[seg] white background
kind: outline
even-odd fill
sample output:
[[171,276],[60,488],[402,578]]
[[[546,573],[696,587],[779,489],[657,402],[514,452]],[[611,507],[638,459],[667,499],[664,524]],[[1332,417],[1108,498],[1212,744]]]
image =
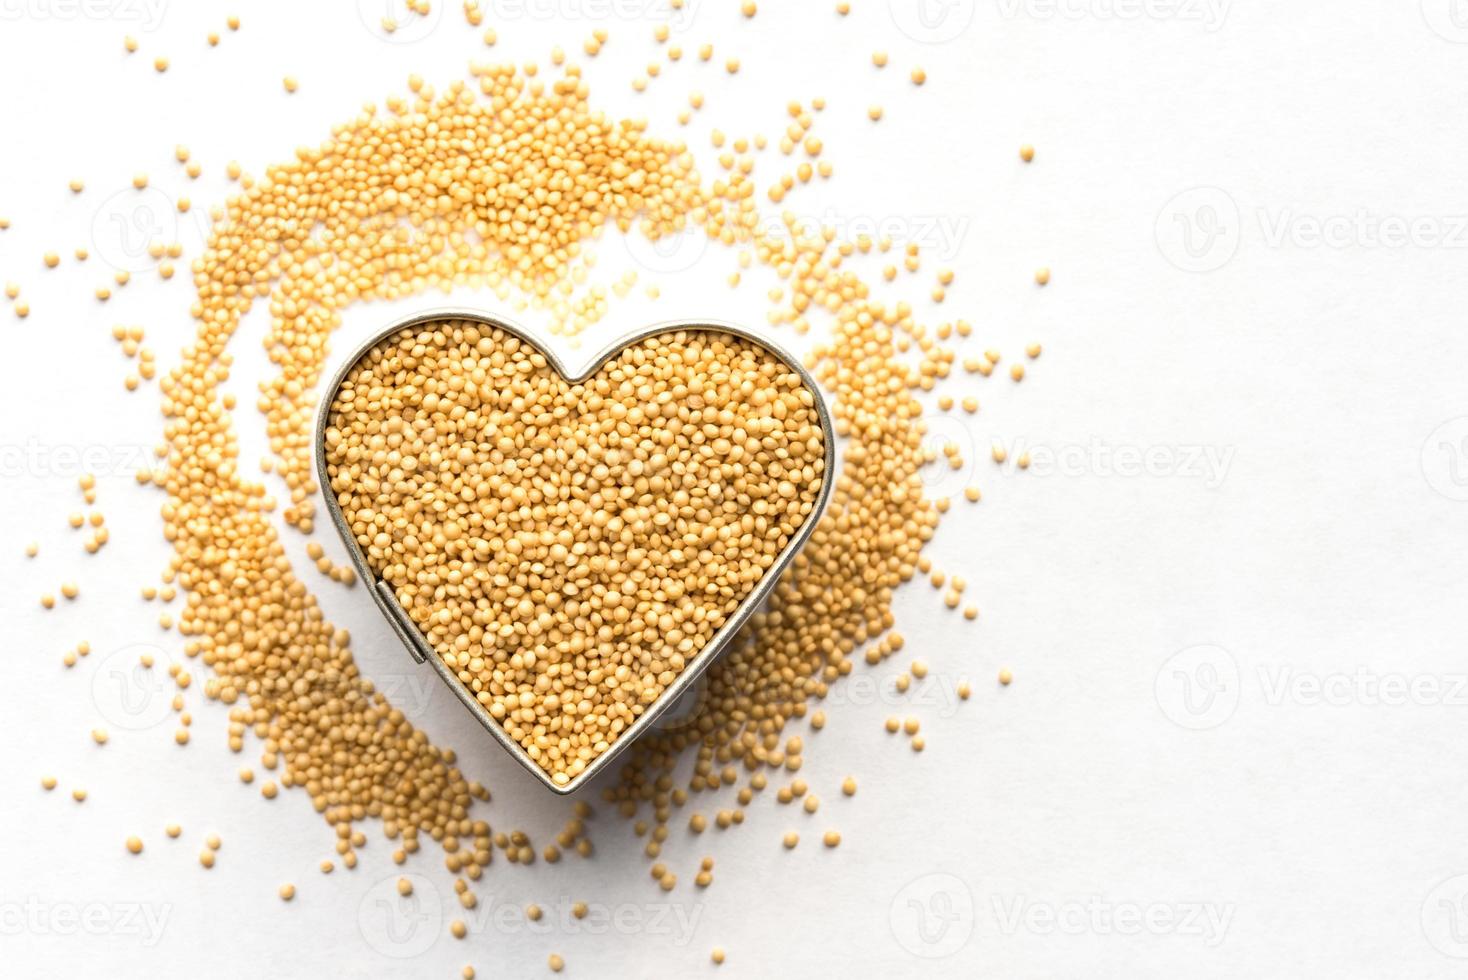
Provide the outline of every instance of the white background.
[[[578,976],[669,976],[708,970],[713,945],[729,950],[719,976],[846,974],[1020,977],[1461,976],[1468,947],[1463,596],[1468,563],[1468,399],[1464,326],[1468,16],[1445,1],[929,0],[924,22],[910,0],[857,0],[843,21],[828,2],[766,2],[751,23],[724,0],[692,0],[683,60],[637,96],[629,79],[659,54],[648,4],[485,4],[502,40],[488,53],[454,7],[385,43],[349,3],[165,4],[156,24],[122,0],[80,12],[51,0],[0,0],[0,215],[0,279],[20,282],[34,312],[21,322],[0,304],[6,378],[0,389],[5,653],[0,658],[0,954],[6,976],[454,976],[469,962],[484,976],[538,976],[555,950]],[[474,57],[544,60],[556,42],[574,54],[598,25],[613,37],[587,71],[594,101],[614,116],[646,115],[666,135],[693,87],[708,103],[685,133],[711,176],[708,129],[778,135],[788,99],[828,98],[816,124],[837,177],[790,198],[791,209],[854,229],[877,220],[928,248],[924,271],[886,289],[933,320],[963,315],[977,327],[963,354],[1046,345],[1025,382],[963,376],[949,390],[979,395],[981,414],[934,430],[967,442],[973,467],[955,483],[934,471],[935,493],[978,481],[985,501],[955,506],[929,550],[942,568],[965,575],[982,617],[965,624],[921,581],[899,596],[900,627],[933,674],[904,699],[889,691],[895,660],[837,690],[802,772],[825,803],[814,817],[760,798],[743,827],[694,839],[675,823],[666,854],[682,881],[669,897],[655,889],[628,824],[605,812],[595,820],[596,858],[488,870],[470,940],[448,938],[452,882],[429,847],[417,857],[419,930],[393,947],[377,903],[398,873],[376,826],[355,873],[318,874],[333,838],[300,791],[267,803],[233,774],[257,755],[227,752],[224,710],[191,691],[195,740],[182,750],[152,709],[119,714],[114,671],[146,643],[176,657],[181,644],[137,591],[166,565],[155,494],[130,475],[161,434],[155,385],[127,395],[111,324],[141,323],[165,370],[191,332],[189,275],[162,284],[147,270],[104,307],[90,293],[132,257],[112,220],[173,223],[127,194],[133,172],[202,209],[226,196],[225,162],[259,172],[419,72],[442,84]],[[548,843],[567,809],[516,769],[381,626],[368,596],[315,577],[294,534],[286,540],[334,621],[351,628],[362,667],[496,794],[485,818]],[[735,256],[713,246],[656,258],[609,235],[599,246],[604,281],[642,261],[664,298],[618,301],[594,341],[652,319],[710,315],[762,324],[768,273],[727,288]],[[245,460],[262,450],[253,383],[265,375],[260,309],[234,343]],[[80,451],[97,473],[113,543],[92,558],[69,531]],[[413,306],[351,310],[337,349]],[[926,753],[881,731],[892,713],[923,718]],[[621,922],[597,934],[558,911],[581,899]],[[985,458],[991,439],[1033,450],[1028,474]],[[71,577],[83,596],[45,614],[36,599]],[[940,265],[959,272],[941,311],[924,300]],[[171,157],[176,142],[190,145],[206,174],[191,184]],[[704,853],[717,858],[715,886],[696,893],[691,872]],[[232,11],[246,23],[213,50],[203,40]],[[196,862],[208,832],[225,839],[212,872]],[[83,638],[95,652],[70,672],[60,656]],[[185,220],[176,235],[195,256],[203,224]],[[514,916],[527,900],[551,913],[533,928]],[[845,837],[834,853],[816,843],[828,826]],[[712,66],[692,56],[703,40],[717,43]],[[130,833],[147,841],[140,859],[123,852]],[[850,773],[862,788],[848,801],[836,787]],[[1047,290],[1030,281],[1039,265],[1055,269]],[[778,845],[787,828],[804,835],[794,853]],[[274,897],[285,880],[300,890],[289,906]]]

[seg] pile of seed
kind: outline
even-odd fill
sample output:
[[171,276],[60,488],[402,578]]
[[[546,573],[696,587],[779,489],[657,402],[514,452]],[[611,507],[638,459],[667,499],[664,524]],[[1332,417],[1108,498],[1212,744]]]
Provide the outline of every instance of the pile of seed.
[[[588,281],[586,247],[606,225],[655,239],[694,227],[737,251],[741,269],[759,262],[780,280],[769,292],[772,325],[823,336],[808,364],[830,397],[843,459],[828,508],[768,602],[711,670],[698,709],[682,727],[638,742],[615,784],[604,789],[657,859],[674,811],[700,792],[736,791],[739,807],[718,810],[720,829],[740,824],[755,794],[802,765],[805,741],[787,730],[861,660],[873,666],[903,649],[891,612],[894,589],[932,566],[920,553],[949,504],[927,498],[920,472],[940,456],[925,444],[920,397],[949,375],[958,353],[944,342],[971,333],[964,321],[925,328],[905,301],[880,300],[852,267],[893,244],[804,226],[790,213],[766,222],[757,201],[779,202],[832,170],[811,130],[824,102],[793,103],[777,150],[800,159],[768,181],[756,183],[757,152],[777,147],[761,135],[714,138],[721,172],[705,184],[685,144],[652,137],[644,121],[617,122],[593,110],[579,68],[566,64],[545,80],[534,66],[472,66],[472,85],[456,81],[441,93],[413,78],[409,95],[366,110],[256,180],[230,169],[242,188],[215,223],[204,254],[194,262],[196,336],[162,384],[167,464],[142,477],[165,490],[164,530],[175,551],[164,582],[176,581],[188,601],[177,622],[189,654],[208,665],[205,694],[230,706],[230,747],[240,753],[251,735],[282,788],[303,788],[334,831],[340,864],[355,867],[365,819],[381,819],[402,864],[426,836],[440,843],[464,908],[477,902],[472,886],[499,849],[510,862],[533,863],[537,853],[529,833],[494,831],[470,812],[489,792],[465,779],[451,750],[436,746],[357,671],[346,632],[331,625],[290,562],[273,523],[278,517],[305,534],[314,528],[311,420],[331,335],[348,305],[461,286],[484,286],[548,311],[559,328],[572,333],[606,314],[606,291]],[[514,615],[462,616],[440,646],[548,759],[574,766],[585,743],[560,736],[585,718],[619,720],[613,710],[581,709],[583,697],[532,698],[517,714],[505,680],[458,643],[494,630],[495,652],[512,649],[514,691],[549,695],[557,679],[576,678],[575,642],[602,641],[601,629],[554,633],[562,607],[490,581],[516,602]],[[462,600],[428,553],[481,564],[479,528],[412,510],[404,497],[397,510],[347,502],[359,519],[382,512],[388,524],[370,534],[388,577],[427,623]],[[259,464],[269,483],[248,474],[233,421],[231,338],[255,303],[266,305],[272,322],[264,344],[277,371],[258,391],[271,455]],[[519,472],[494,516],[515,539],[572,558],[577,544],[542,523],[528,496],[541,463]],[[593,852],[583,803],[545,857]],[[626,610],[628,647],[643,600],[617,587],[616,610]],[[649,668],[627,692],[633,704],[667,680]],[[384,431],[383,448],[406,464],[408,430]],[[427,520],[447,530],[413,547],[407,525]],[[596,571],[632,577],[644,557],[628,555]],[[387,469],[388,483],[425,479],[418,462]],[[485,441],[461,465],[510,450]],[[674,768],[695,752],[692,778],[676,786]],[[640,621],[667,645],[662,612]],[[464,516],[490,501],[470,486]],[[918,247],[909,244],[901,265],[916,274]],[[542,662],[537,646],[573,645]],[[952,446],[942,457],[955,470],[964,464]],[[526,632],[500,636],[505,622],[520,622]],[[761,533],[737,550],[753,556]],[[829,847],[842,839],[833,827],[822,838]],[[935,301],[953,276],[940,272]]]
[[351,369],[333,399],[325,440],[330,489],[366,560],[474,697],[558,784],[567,784],[659,699],[760,581],[813,510],[824,478],[824,439],[814,398],[799,373],[753,342],[722,332],[685,330],[656,335],[629,346],[580,384],[562,378],[539,351],[503,330],[464,321],[440,321],[402,330],[376,345]]

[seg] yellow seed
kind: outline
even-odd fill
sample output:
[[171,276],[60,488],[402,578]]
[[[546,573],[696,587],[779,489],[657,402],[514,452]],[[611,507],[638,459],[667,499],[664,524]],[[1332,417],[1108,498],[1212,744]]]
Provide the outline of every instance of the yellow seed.
[[[599,372],[626,371],[649,391],[630,404],[607,398],[600,413],[642,427],[643,448],[628,461],[627,480],[646,479],[643,458],[663,466],[703,468],[691,453],[697,429],[664,412],[654,428],[642,404],[668,383],[655,379],[676,364],[699,366],[690,378],[704,400],[726,411],[728,420],[710,429],[715,449],[739,436],[732,420],[750,414],[753,405],[708,385],[703,376],[730,372],[740,386],[759,381],[758,403],[770,406],[791,437],[778,462],[752,442],[742,449],[753,466],[741,462],[728,470],[740,493],[756,501],[756,511],[784,524],[781,534],[798,525],[819,490],[820,464],[811,454],[820,449],[822,437],[811,397],[795,374],[778,368],[765,350],[723,334],[656,336],[630,349]],[[438,650],[467,683],[479,672],[480,700],[492,717],[502,722],[558,784],[566,784],[605,748],[588,745],[578,752],[543,753],[537,726],[558,727],[563,696],[574,697],[580,722],[592,731],[616,732],[615,718],[624,717],[629,699],[645,704],[659,693],[670,677],[634,693],[628,686],[566,688],[562,680],[547,676],[539,698],[489,693],[503,688],[503,677],[521,689],[535,681],[516,653],[506,665],[475,661],[434,625],[463,615],[454,596],[425,596],[422,602],[408,602]],[[328,474],[335,474],[377,424],[373,412],[359,406],[351,392],[380,385],[413,401],[435,387],[434,376],[457,376],[469,369],[458,366],[496,349],[505,354],[486,376],[487,385],[520,389],[527,398],[574,411],[577,391],[542,365],[524,363],[529,354],[499,331],[452,323],[443,346],[426,349],[417,331],[402,331],[378,346],[377,352],[416,349],[423,373],[378,378],[379,357],[366,358],[348,375],[328,429]],[[713,581],[754,583],[782,545],[778,538],[751,542],[750,553],[710,559],[669,580],[672,588],[687,595],[707,594]],[[696,651],[738,602],[735,590],[719,607],[691,616],[679,609],[657,614],[645,607],[635,612],[637,625],[646,623],[685,640],[687,650]],[[528,596],[511,594],[493,580],[464,565],[467,593],[505,612],[492,629],[513,647],[511,617],[534,617],[536,607]],[[528,468],[494,478],[480,529],[469,532],[484,539],[516,536],[497,500],[523,500],[537,474]],[[415,581],[398,579],[422,559],[388,537],[374,533],[357,538],[371,561],[404,598],[418,593]],[[524,560],[564,565],[576,543],[571,529],[525,545],[519,537],[506,547]],[[625,621],[633,612],[632,602],[621,605],[623,571],[605,579],[607,600],[591,596],[586,607]],[[384,509],[378,496],[350,489],[339,496],[349,523],[361,523]],[[580,653],[592,668],[621,655],[614,641],[619,631],[609,627],[604,638]],[[415,538],[444,533],[421,523],[427,514],[391,508],[383,518],[413,524]],[[596,566],[607,561],[604,544],[577,550],[585,574],[602,581]],[[425,470],[437,466],[427,455],[441,450],[415,438],[400,449]],[[649,527],[696,524],[695,511],[685,508],[685,514],[649,516]],[[437,414],[451,412],[458,397],[446,389],[425,403],[425,411]],[[675,574],[661,550],[650,552],[646,567],[661,580]],[[685,531],[680,546],[697,552],[705,547],[693,531]],[[543,625],[558,629],[557,620],[567,614],[561,609],[545,611]],[[615,452],[603,478],[615,477],[623,464]],[[369,462],[382,451],[362,448]],[[590,513],[592,525],[611,517]],[[636,655],[651,665],[652,650]],[[447,533],[464,534],[456,525]],[[534,656],[528,637],[524,648]],[[765,458],[776,468],[767,472]]]
[[57,785],[57,779],[52,776],[46,776],[41,779],[41,785],[47,792],[55,789]]
[[869,119],[873,121],[877,121],[881,119],[883,115],[883,111],[882,107],[874,104],[869,107],[868,112]]
[[105,729],[94,729],[91,734],[95,743],[99,745],[104,745],[108,742],[109,738],[108,734]]
[[913,752],[922,752],[925,747],[925,739],[920,735],[912,738],[910,745]]
[[79,803],[84,802],[87,797],[87,791],[80,788],[72,790],[72,796],[75,801]]
[[129,852],[134,855],[140,854],[144,848],[143,842],[138,836],[129,836],[126,841],[126,847]]
[[927,78],[925,71],[919,67],[914,67],[911,72],[910,77],[913,84],[920,86],[926,82]]
[[125,49],[129,54],[137,51],[139,46],[137,40],[129,35],[124,38],[124,45]]
[[288,902],[292,900],[296,894],[296,889],[294,885],[290,883],[286,883],[279,886],[278,894],[281,900]]
[[875,51],[872,55],[872,61],[875,66],[879,68],[884,68],[888,62],[888,54],[884,51]]
[[[898,302],[868,300],[868,283],[841,265],[843,242],[764,235],[742,159],[724,175],[727,198],[699,182],[682,146],[604,120],[589,107],[579,74],[540,89],[528,70],[472,76],[481,92],[426,88],[332,130],[329,152],[298,154],[218,210],[217,224],[190,275],[197,331],[172,374],[160,373],[168,439],[166,462],[140,479],[165,491],[163,530],[185,601],[176,615],[190,655],[202,655],[208,694],[232,705],[230,747],[240,751],[253,728],[289,750],[292,776],[311,771],[312,803],[341,826],[391,807],[405,859],[422,841],[439,843],[467,881],[482,870],[469,830],[473,794],[452,755],[367,689],[348,647],[281,549],[278,521],[305,529],[317,518],[307,405],[332,343],[335,318],[355,300],[403,300],[432,286],[482,282],[546,311],[558,334],[575,335],[604,316],[611,288],[577,308],[569,298],[594,228],[645,224],[648,235],[704,226],[704,214],[741,231],[738,244],[779,278],[786,299],[771,300],[773,319],[803,335],[818,313],[832,337],[811,360],[832,393],[847,485],[833,486],[833,508],[802,552],[794,587],[771,594],[766,621],[714,666],[714,686],[741,694],[712,707],[706,746],[684,752],[656,734],[628,764],[632,777],[609,784],[614,813],[658,785],[659,810],[723,780],[713,767],[684,781],[672,768],[698,750],[756,776],[788,762],[777,741],[816,689],[834,689],[853,664],[844,641],[860,635],[868,650],[891,654],[891,600],[936,529],[938,512],[917,475],[924,452],[916,394],[944,377],[948,355]],[[383,561],[404,566],[404,584],[418,585],[413,559],[458,560],[466,570],[451,586],[441,563],[421,596],[454,597],[468,574],[521,549],[508,574],[523,587],[500,622],[526,631],[573,600],[566,590],[553,608],[541,583],[549,569],[584,576],[589,537],[554,540],[570,516],[556,506],[593,508],[584,482],[596,467],[569,458],[596,448],[570,439],[544,482],[522,481],[527,500],[504,499],[502,514],[519,514],[510,535],[485,533],[476,491],[434,509],[362,518],[369,551],[379,531],[396,541],[398,517],[472,515],[450,540],[447,519],[432,521],[426,538]],[[579,704],[588,650],[557,650],[550,624],[502,640],[464,608],[466,618],[441,624],[441,647],[474,691],[470,649],[494,649],[504,660],[546,650],[524,676],[563,686],[551,728],[535,712],[549,692],[523,688],[535,704],[510,703],[491,667],[483,691],[551,769],[601,751]],[[236,471],[238,421],[221,388],[244,309],[268,299],[276,322],[276,387],[260,392],[273,465],[269,493]],[[617,525],[603,533],[619,559],[637,552],[635,521],[649,521],[673,495],[643,488],[673,470],[644,453],[642,474],[608,482]],[[463,460],[441,455],[432,471],[489,491],[491,479],[513,494],[503,449],[486,442]],[[659,580],[628,561],[638,587],[625,593],[627,630],[667,638],[657,616],[642,621],[637,605]],[[406,462],[413,429],[379,430],[353,462],[364,467],[376,448]],[[608,680],[591,714],[624,727],[645,705],[631,695],[627,714],[610,711],[616,680]],[[677,673],[666,664],[645,672],[628,642],[629,687]],[[383,425],[404,414],[363,390],[364,415]],[[775,142],[803,147],[811,128],[798,114]],[[644,445],[643,425],[621,421],[625,451]],[[742,549],[746,529],[735,526],[715,554]],[[570,643],[597,645],[597,630],[561,630]],[[278,681],[286,675],[311,678],[308,698]],[[704,607],[686,594],[666,599],[666,610]],[[686,562],[701,564],[707,545],[690,541]],[[575,835],[563,846],[590,854],[590,842]],[[398,235],[401,227],[432,227],[432,236]],[[534,848],[506,841],[517,862]],[[358,741],[345,754],[331,729]],[[553,487],[564,497],[530,497],[530,491]],[[417,478],[405,465],[386,483]],[[519,599],[530,599],[532,615],[516,616]],[[729,684],[736,656],[742,684]],[[361,486],[348,472],[341,490]],[[733,501],[734,479],[721,482]]]
[[[711,952],[711,959],[714,964],[724,964],[726,957],[724,949],[720,947],[714,947]],[[747,4],[748,7],[752,7],[752,4]]]
[[179,837],[181,833],[181,827],[177,824],[170,824],[165,827],[165,832],[168,837],[175,839]]
[[136,173],[132,179],[133,188],[141,190],[145,189],[148,185],[149,180],[147,175],[143,173]]
[[1026,353],[1030,358],[1034,359],[1039,357],[1042,351],[1041,345],[1037,343],[1026,346]]
[[744,0],[741,6],[741,11],[744,17],[751,18],[755,16],[757,12],[757,6],[754,0]]
[[202,866],[207,869],[211,869],[215,866],[216,857],[214,852],[206,848],[199,853],[199,861]]
[[565,964],[563,959],[559,954],[552,953],[548,958],[548,966],[554,972],[558,973],[562,971]]
[[1035,272],[1035,280],[1038,285],[1044,286],[1049,284],[1051,276],[1050,269],[1047,267],[1043,267]]
[[48,268],[54,268],[59,265],[60,259],[56,252],[46,252],[43,257],[44,265]]
[[1034,147],[1029,144],[1023,144],[1020,149],[1020,155],[1022,160],[1027,163],[1034,159],[1035,151]]
[[400,877],[396,884],[398,894],[405,897],[413,894],[413,886],[410,879]]
[[1013,678],[1012,673],[1008,667],[1000,669],[998,679],[1001,685],[1007,686],[1012,682]]
[[226,23],[230,31],[237,31],[240,27],[240,17],[233,15],[227,17]]
[[829,830],[824,833],[823,842],[827,848],[833,848],[839,845],[841,841],[841,836],[837,831]]
[[450,925],[450,931],[454,938],[462,940],[467,936],[467,925],[461,920],[453,920]]
[[168,58],[160,57],[155,58],[154,65],[156,71],[160,73],[166,72],[169,66]]
[[842,783],[842,791],[844,795],[849,796],[855,795],[857,788],[857,784],[853,777],[847,776]]
[[285,76],[282,81],[283,88],[288,93],[294,93],[298,87],[298,80],[293,76]]

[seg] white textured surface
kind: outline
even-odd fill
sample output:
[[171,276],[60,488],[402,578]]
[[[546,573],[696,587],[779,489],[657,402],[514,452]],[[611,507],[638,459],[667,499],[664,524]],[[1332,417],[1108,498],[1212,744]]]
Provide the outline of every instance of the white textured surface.
[[[0,90],[7,94],[0,158],[0,279],[20,281],[35,312],[21,323],[0,305],[8,371],[0,393],[6,653],[0,660],[0,813],[9,836],[0,861],[0,971],[9,976],[453,976],[468,962],[484,976],[537,975],[557,950],[574,976],[671,976],[706,970],[711,946],[730,951],[719,975],[1168,976],[1458,976],[1468,953],[1464,666],[1461,615],[1468,564],[1468,394],[1464,388],[1464,124],[1468,23],[1442,2],[926,0],[927,30],[910,1],[864,0],[844,22],[821,3],[765,3],[752,23],[726,3],[693,0],[684,59],[638,97],[627,82],[655,53],[645,5],[568,0],[485,3],[502,39],[493,54],[526,61],[608,26],[613,40],[588,70],[595,101],[616,115],[648,114],[665,134],[691,87],[709,97],[689,136],[712,174],[706,130],[778,133],[788,98],[828,97],[817,127],[838,174],[789,206],[851,230],[875,221],[932,246],[933,260],[900,294],[920,301],[939,264],[960,271],[943,313],[977,325],[967,351],[1047,345],[1024,383],[964,380],[985,406],[957,435],[983,450],[994,437],[1035,448],[1030,473],[975,463],[985,502],[956,506],[931,549],[943,568],[966,575],[983,617],[963,624],[920,582],[899,597],[900,628],[934,671],[906,700],[887,693],[896,662],[838,689],[802,772],[825,803],[815,817],[760,799],[743,828],[692,840],[676,826],[667,853],[684,880],[670,901],[651,884],[631,830],[610,815],[598,819],[596,860],[489,870],[469,941],[446,936],[451,880],[426,850],[415,863],[423,919],[389,943],[377,899],[396,873],[374,828],[356,873],[318,874],[333,839],[298,791],[267,804],[235,779],[222,709],[193,696],[195,740],[182,751],[150,711],[120,716],[109,654],[137,643],[178,651],[137,591],[167,561],[152,493],[133,486],[129,472],[160,436],[154,387],[126,396],[111,324],[143,323],[165,369],[190,332],[188,278],[141,274],[105,308],[88,298],[123,252],[110,216],[146,218],[122,192],[137,170],[168,194],[185,187],[171,147],[185,141],[205,165],[193,212],[222,197],[227,159],[257,172],[418,71],[441,83],[486,51],[452,8],[415,44],[385,44],[365,30],[352,3],[240,5],[245,29],[207,49],[227,10],[213,2],[166,4],[154,31],[122,18],[145,7],[114,0],[87,7],[0,1]],[[352,629],[362,665],[495,791],[495,827],[558,828],[565,807],[518,774],[379,624],[367,594],[319,585],[330,617]],[[728,290],[734,255],[695,247],[674,257],[662,300],[620,302],[595,339],[649,319],[706,315],[763,323],[764,272]],[[77,507],[75,450],[98,472],[113,543],[88,559],[64,519]],[[234,388],[247,406],[265,369],[258,311],[238,340]],[[880,727],[888,713],[921,715],[929,749],[917,756]],[[44,615],[35,600],[67,576],[81,581],[81,599]],[[338,348],[399,311],[353,309]],[[641,253],[607,239],[599,271],[609,279]],[[695,896],[690,871],[704,852],[718,858],[716,886]],[[225,838],[216,869],[204,872],[195,857],[208,831]],[[240,411],[245,460],[259,455],[260,417]],[[560,911],[579,899],[614,917],[595,928]],[[60,654],[85,637],[96,652],[68,673]],[[529,900],[551,912],[535,926],[514,913]],[[835,853],[816,844],[828,825],[845,836]],[[717,63],[700,66],[692,50],[714,39]],[[1056,271],[1043,293],[1028,278],[1043,263]],[[200,226],[185,220],[180,237],[195,254]],[[951,692],[966,677],[977,693],[960,706]],[[862,785],[850,801],[836,787],[848,772]],[[805,838],[793,854],[778,845],[789,827]],[[141,859],[122,851],[132,833],[148,842]],[[1017,680],[1001,693],[991,679],[1003,664]],[[1027,140],[1040,150],[1028,169],[1014,151]],[[905,77],[916,62],[930,75],[919,91]],[[54,273],[39,258],[52,248],[68,256]],[[290,906],[274,896],[287,879],[300,889]],[[731,53],[744,65],[733,80],[718,65]],[[87,737],[100,724],[114,733],[105,749]]]

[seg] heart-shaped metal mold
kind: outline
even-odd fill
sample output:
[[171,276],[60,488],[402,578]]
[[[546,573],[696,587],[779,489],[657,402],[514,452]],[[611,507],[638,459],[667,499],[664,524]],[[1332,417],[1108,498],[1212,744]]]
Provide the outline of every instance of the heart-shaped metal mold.
[[[426,311],[392,323],[359,345],[343,363],[323,390],[314,431],[317,476],[332,522],[344,542],[356,571],[399,639],[417,663],[430,665],[468,711],[539,782],[557,794],[570,794],[588,783],[651,726],[660,714],[691,690],[699,678],[761,604],[812,533],[828,501],[835,479],[836,457],[834,425],[818,386],[800,362],[775,344],[736,325],[715,320],[662,322],[618,339],[574,372],[525,328],[503,318],[476,310],[449,308]],[[579,773],[560,784],[494,719],[448,666],[398,600],[392,586],[377,576],[350,530],[331,486],[326,449],[326,435],[335,398],[349,374],[369,352],[402,330],[444,320],[469,321],[506,332],[544,356],[550,368],[570,384],[583,383],[624,350],[651,337],[679,331],[721,333],[735,336],[763,349],[795,373],[813,398],[823,438],[824,470],[813,508],[760,579],[658,698]]]

